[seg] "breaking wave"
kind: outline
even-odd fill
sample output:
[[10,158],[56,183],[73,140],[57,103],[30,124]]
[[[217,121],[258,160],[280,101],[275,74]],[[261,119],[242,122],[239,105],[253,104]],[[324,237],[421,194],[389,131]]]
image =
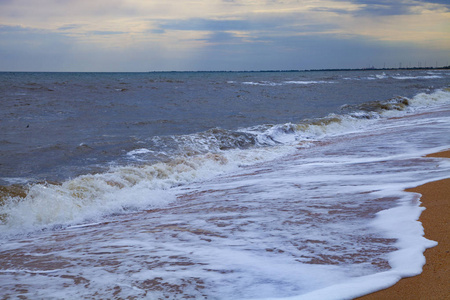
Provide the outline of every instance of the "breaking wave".
[[58,183],[48,182],[0,187],[0,231],[4,234],[24,232],[96,221],[110,215],[157,207],[164,207],[175,201],[176,197],[172,188],[185,184],[201,180],[206,180],[220,174],[232,172],[243,166],[271,160],[287,155],[300,147],[310,147],[317,141],[325,137],[345,134],[363,130],[381,118],[398,117],[424,108],[450,103],[450,89],[443,89],[430,94],[419,94],[412,98],[397,97],[386,101],[376,101],[353,106],[347,105],[342,107],[340,114],[331,114],[324,118],[306,120],[296,123],[277,124],[273,125],[268,124],[235,130],[228,130],[217,128],[195,134],[178,136],[156,137],[151,141],[158,151],[150,147],[137,149],[128,152],[127,157],[133,162],[124,166],[111,166],[107,172],[83,175]]
[[268,86],[272,86],[291,85],[308,85],[319,84],[336,83],[332,81],[284,81],[280,82],[264,81],[260,81],[258,82],[242,82],[242,84],[247,85],[251,85]]

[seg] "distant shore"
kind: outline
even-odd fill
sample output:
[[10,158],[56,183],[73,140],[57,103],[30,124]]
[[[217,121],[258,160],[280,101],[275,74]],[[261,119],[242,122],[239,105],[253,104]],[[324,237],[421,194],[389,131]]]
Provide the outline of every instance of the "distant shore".
[[396,68],[398,67],[390,68],[385,67],[383,68],[377,68],[373,67],[363,68],[336,68],[314,69],[307,69],[275,70],[240,70],[232,71],[228,70],[210,71],[207,70],[203,71],[148,71],[151,73],[213,73],[218,72],[241,73],[246,73],[269,72],[303,72],[338,71],[391,71],[396,70],[400,71],[405,70],[450,70],[450,66],[434,67],[408,67]]
[[[391,287],[356,299],[359,300],[400,299],[405,299],[412,300],[416,299],[431,300],[450,299],[450,226],[449,222],[450,210],[450,178],[442,180],[428,183],[418,187],[406,190],[409,192],[416,192],[422,195],[421,200],[422,204],[426,209],[422,213],[419,219],[422,223],[425,233],[425,237],[431,240],[437,241],[438,245],[425,251],[426,263],[421,274],[416,276],[402,279]],[[426,156],[431,157],[450,158],[450,150]]]
[[381,71],[402,70],[449,70],[450,66],[445,66],[441,67],[407,67],[395,68],[377,68],[373,67],[365,68],[347,68],[349,69],[344,68],[340,69],[341,68],[335,69],[316,69],[302,70],[305,71],[373,71],[373,70],[377,71]]

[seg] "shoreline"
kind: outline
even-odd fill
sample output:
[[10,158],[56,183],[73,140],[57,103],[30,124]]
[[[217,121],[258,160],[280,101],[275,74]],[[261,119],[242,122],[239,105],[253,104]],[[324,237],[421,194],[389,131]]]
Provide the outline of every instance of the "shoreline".
[[[437,246],[427,249],[424,253],[426,259],[426,263],[423,267],[422,273],[414,277],[403,278],[391,287],[357,298],[359,300],[400,299],[450,299],[450,287],[449,283],[450,273],[450,228],[448,219],[450,214],[450,178],[427,183],[417,187],[408,189],[405,191],[419,193],[422,195],[420,200],[422,205],[426,208],[420,215],[419,220],[423,225],[426,238],[438,242]],[[425,157],[450,158],[450,150],[428,155]]]

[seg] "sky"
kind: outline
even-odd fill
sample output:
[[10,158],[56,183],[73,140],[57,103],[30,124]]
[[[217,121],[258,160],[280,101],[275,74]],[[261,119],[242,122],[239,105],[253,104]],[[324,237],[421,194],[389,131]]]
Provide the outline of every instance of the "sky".
[[294,70],[333,68],[342,68],[442,66],[450,64],[450,0],[366,0],[146,0],[0,0],[0,71],[92,71],[115,72],[179,71]]

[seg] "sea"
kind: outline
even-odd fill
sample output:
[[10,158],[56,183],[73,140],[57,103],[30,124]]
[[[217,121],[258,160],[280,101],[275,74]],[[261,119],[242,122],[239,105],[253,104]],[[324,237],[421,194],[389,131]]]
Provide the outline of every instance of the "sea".
[[450,70],[387,70],[231,72],[65,73],[1,72],[0,81],[0,299],[350,299],[391,286],[402,278],[420,274],[425,263],[424,251],[438,243],[424,238],[424,230],[418,219],[423,209],[419,194],[404,190],[450,176],[449,159],[425,157],[431,153],[450,149]]

